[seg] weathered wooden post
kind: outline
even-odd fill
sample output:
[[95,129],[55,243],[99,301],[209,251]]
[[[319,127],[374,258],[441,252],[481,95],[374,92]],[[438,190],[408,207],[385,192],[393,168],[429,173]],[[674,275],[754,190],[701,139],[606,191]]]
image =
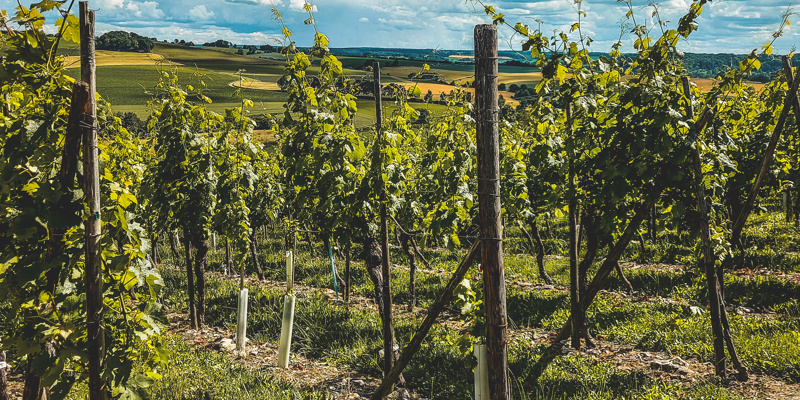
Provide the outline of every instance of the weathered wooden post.
[[101,376],[104,367],[105,349],[103,322],[103,292],[100,251],[101,221],[97,130],[95,65],[95,13],[89,9],[88,1],[80,1],[81,78],[89,87],[89,114],[84,116],[83,130],[84,138],[84,155],[83,164],[85,193],[89,214],[85,223],[86,237],[85,277],[87,296],[87,323],[89,378],[89,400],[107,399],[107,391]]
[[9,400],[11,397],[8,388],[7,371],[8,367],[6,361],[6,352],[2,351],[0,354],[0,400]]
[[[384,343],[384,377],[387,377],[392,368],[394,352],[394,337],[392,315],[391,282],[390,271],[390,256],[388,243],[389,239],[388,228],[388,220],[386,204],[387,199],[385,185],[386,184],[382,184],[380,196],[381,242],[383,286],[383,304],[384,308],[383,317]],[[376,61],[373,65],[374,81],[374,90],[376,110],[376,140],[383,142],[382,121],[382,94],[380,64]],[[379,151],[383,148],[382,143],[379,149]]]
[[481,228],[480,239],[482,243],[481,257],[483,269],[486,316],[485,317],[487,352],[489,375],[489,394],[491,400],[509,400],[510,394],[507,372],[507,317],[501,217],[499,164],[498,87],[498,56],[497,31],[494,25],[476,25],[474,32],[475,56],[475,88],[478,177],[479,216]]
[[192,260],[191,245],[188,239],[189,233],[187,229],[184,229],[184,249],[186,265],[187,279],[187,293],[189,301],[188,301],[190,324],[191,328],[196,329],[199,327],[197,315],[197,308],[195,302],[195,293],[194,278],[192,266]]
[[[706,198],[701,159],[698,144],[696,144],[693,153],[692,168],[695,175],[695,192],[698,204],[697,209],[700,219],[702,251],[701,267],[706,276],[708,287],[709,304],[713,339],[715,373],[719,376],[726,376],[724,341],[720,313],[719,283],[716,278],[715,271],[713,250],[711,241],[709,216]],[[692,105],[692,98],[688,78],[684,77],[682,81],[684,93],[689,101],[687,108],[687,115],[690,119],[694,119],[694,113]],[[700,132],[693,130],[690,133],[697,142]]]
[[570,306],[572,317],[572,327],[571,344],[573,348],[580,349],[582,333],[581,329],[584,321],[580,304],[580,289],[578,265],[578,248],[579,246],[576,226],[577,224],[577,203],[575,181],[575,175],[574,160],[575,156],[574,143],[574,137],[572,131],[572,117],[571,103],[566,104],[566,119],[568,166],[568,186],[569,208],[568,218],[569,246],[570,284]]

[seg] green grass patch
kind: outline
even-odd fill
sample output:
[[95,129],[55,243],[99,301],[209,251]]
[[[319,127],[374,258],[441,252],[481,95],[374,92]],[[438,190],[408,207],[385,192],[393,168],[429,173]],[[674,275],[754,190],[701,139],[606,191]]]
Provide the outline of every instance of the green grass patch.
[[[127,106],[131,105],[144,106],[152,97],[152,93],[160,78],[160,70],[158,66],[102,66],[97,68],[97,84],[99,93],[114,106],[120,105]],[[239,103],[240,96],[234,96],[236,89],[228,85],[232,82],[238,80],[238,75],[204,71],[183,67],[176,68],[181,85],[191,85],[198,87],[201,80],[206,84],[206,95],[215,103]],[[256,102],[283,102],[286,95],[281,92],[261,90],[245,90],[243,96]],[[74,78],[79,78],[80,71],[76,69],[69,69],[66,73]],[[173,71],[168,68],[164,71]]]
[[[512,341],[509,354],[514,399],[616,399],[622,396],[633,399],[706,398],[740,399],[736,394],[726,389],[704,383],[692,386],[665,384],[648,377],[641,371],[618,371],[609,363],[598,363],[588,356],[569,356],[558,359],[546,372],[538,383],[532,380],[535,362],[543,350],[525,338]],[[360,310],[349,310],[330,302],[323,295],[298,298],[294,351],[319,359],[331,365],[347,367],[376,376],[380,376],[380,361],[376,353],[382,346],[380,321],[376,313]],[[421,395],[434,399],[470,398],[473,388],[470,359],[460,352],[458,344],[464,337],[459,333],[443,327],[435,327],[404,374],[411,388]],[[253,288],[250,299],[249,330],[256,340],[276,340],[280,330],[281,292]],[[208,322],[214,325],[232,327],[238,284],[234,282],[211,277],[208,281]],[[185,302],[178,299],[184,295],[181,271],[167,269],[162,272],[166,283],[166,297],[168,303],[178,307]],[[395,322],[396,335],[401,345],[409,340],[418,323],[405,317],[396,317]],[[268,380],[260,378],[260,371],[254,371],[253,381],[260,379],[268,384]],[[233,376],[243,376],[237,369],[231,369]],[[194,386],[192,393],[203,393]],[[208,387],[199,389],[214,394]],[[190,365],[195,361],[187,360],[183,364]],[[189,349],[181,352],[192,354]]]
[[251,369],[229,358],[223,353],[212,351],[196,349],[178,337],[169,336],[164,339],[171,354],[167,368],[163,373],[163,378],[155,383],[149,390],[152,399],[189,400],[199,399],[208,400],[250,399],[277,400],[291,399],[302,400],[323,400],[334,399],[333,395],[321,388],[317,391],[307,390],[299,390],[288,384],[275,380],[267,369]]

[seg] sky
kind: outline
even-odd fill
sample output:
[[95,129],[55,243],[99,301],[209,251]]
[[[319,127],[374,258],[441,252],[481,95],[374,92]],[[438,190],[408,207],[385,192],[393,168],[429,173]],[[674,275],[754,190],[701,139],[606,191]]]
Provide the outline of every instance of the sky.
[[[239,44],[281,44],[280,23],[273,18],[272,8],[279,10],[287,26],[294,34],[293,39],[300,45],[309,45],[313,39],[313,28],[303,24],[309,16],[303,9],[303,0],[94,0],[89,5],[96,10],[97,33],[118,30],[132,31],[145,36],[171,41],[176,38],[201,43],[222,39]],[[331,47],[436,48],[456,50],[472,48],[472,32],[474,25],[491,22],[482,7],[472,0],[311,0],[317,29],[328,36]],[[706,6],[699,20],[699,30],[678,45],[682,51],[712,53],[746,53],[772,40],[772,35],[780,26],[782,16],[788,11],[800,12],[800,7],[788,0],[715,0]],[[578,20],[578,7],[573,0],[488,0],[512,25],[518,22],[535,27],[541,25],[543,33],[567,29]],[[621,35],[622,27],[631,23],[625,20],[626,5],[615,0],[584,0],[579,7],[586,14],[582,19],[582,33],[594,40],[589,51],[608,52]],[[661,0],[656,8],[662,19],[671,22],[667,27],[674,27],[689,8],[692,0]],[[790,16],[789,20],[795,24],[788,26],[775,44],[776,52],[785,54],[793,50],[800,40],[800,14]],[[648,0],[631,0],[637,23],[658,29],[652,16],[655,9]],[[512,29],[506,27],[499,30],[501,49],[520,49],[519,37],[514,38]],[[0,9],[12,11],[16,6],[16,0],[0,0]],[[630,33],[623,35],[623,51],[633,51]],[[55,31],[55,15],[48,14],[49,30]]]

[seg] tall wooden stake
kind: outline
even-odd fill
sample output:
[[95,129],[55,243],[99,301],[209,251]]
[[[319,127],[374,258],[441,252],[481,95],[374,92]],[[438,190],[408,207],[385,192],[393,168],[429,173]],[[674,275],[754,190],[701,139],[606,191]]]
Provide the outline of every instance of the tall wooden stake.
[[485,319],[489,377],[489,394],[491,400],[509,400],[510,392],[507,371],[508,364],[507,349],[507,317],[501,218],[499,160],[498,91],[498,58],[497,31],[495,25],[476,25],[474,32],[475,54],[475,79],[477,136],[479,217],[481,228],[482,253],[481,257],[484,274],[484,287],[486,314]]
[[[380,201],[381,237],[382,267],[383,283],[383,300],[384,308],[383,319],[384,341],[384,377],[388,376],[392,368],[394,353],[394,337],[392,315],[391,282],[390,271],[390,256],[388,243],[389,239],[388,228],[388,220],[386,204],[387,199],[385,185],[384,183],[381,188]],[[383,141],[382,122],[382,96],[380,64],[376,61],[373,65],[374,81],[374,88],[376,111],[376,140],[381,142]],[[379,151],[383,148],[382,143],[378,149]]]
[[80,1],[81,69],[81,80],[89,85],[89,104],[90,114],[84,117],[84,188],[89,210],[89,215],[85,223],[86,235],[86,247],[85,276],[87,296],[87,322],[89,378],[89,400],[107,399],[107,391],[101,376],[104,367],[105,347],[103,320],[103,287],[102,283],[100,249],[101,221],[97,130],[95,64],[95,13],[90,9],[87,1]]
[[[725,359],[725,349],[722,325],[720,317],[720,306],[719,287],[714,268],[714,257],[710,233],[710,226],[702,168],[702,162],[699,150],[699,144],[695,142],[692,167],[695,175],[696,195],[698,204],[697,208],[700,218],[700,223],[702,250],[703,257],[701,262],[703,271],[706,275],[713,340],[715,374],[722,377],[726,376]],[[684,93],[690,103],[687,109],[687,116],[691,119],[695,118],[691,102],[692,97],[688,78],[684,77],[682,81]],[[692,136],[699,139],[699,132],[691,132]]]
[[574,140],[571,127],[572,121],[571,104],[566,104],[566,126],[568,137],[567,136],[568,167],[569,181],[568,185],[569,207],[568,219],[569,245],[570,283],[571,314],[575,316],[572,320],[572,329],[571,344],[573,348],[580,349],[580,341],[582,336],[581,325],[583,321],[581,317],[580,298],[580,284],[578,266],[578,252],[577,231],[576,227],[577,223],[577,214],[576,210],[577,206],[575,184],[574,157]]
[[0,354],[0,400],[9,400],[11,397],[10,393],[8,389],[7,371],[6,358],[6,352],[2,351]]

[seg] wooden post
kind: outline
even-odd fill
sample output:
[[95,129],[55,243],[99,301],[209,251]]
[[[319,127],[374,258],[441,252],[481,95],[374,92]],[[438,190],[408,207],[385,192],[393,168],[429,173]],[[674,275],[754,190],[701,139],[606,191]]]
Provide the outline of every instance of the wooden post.
[[498,58],[497,31],[495,25],[477,25],[474,32],[475,54],[475,91],[477,131],[478,181],[479,215],[481,228],[482,254],[486,316],[486,335],[489,375],[489,392],[491,400],[509,400],[510,392],[507,371],[508,364],[507,349],[508,342],[507,331],[507,317],[501,218],[499,162],[498,87]]
[[297,264],[298,255],[297,248],[297,233],[294,231],[292,231],[292,251],[293,257],[292,261],[293,263],[291,280],[294,282],[296,274]]
[[449,302],[453,292],[463,279],[466,273],[477,257],[480,249],[480,241],[476,241],[455,271],[443,292],[437,300],[429,309],[425,319],[412,338],[408,345],[405,346],[400,357],[390,372],[382,381],[379,387],[370,398],[372,400],[379,400],[388,394],[404,369],[411,360],[414,355],[419,349],[423,341],[441,312]]
[[264,280],[264,275],[262,270],[260,264],[258,257],[257,240],[256,229],[252,229],[250,236],[250,249],[251,257],[253,258],[253,262],[257,276],[259,280]]
[[[204,275],[208,256],[209,244],[205,237],[197,237],[193,245],[196,250],[194,260],[195,277],[196,299],[196,320],[199,328],[203,327],[205,315],[205,277]],[[242,262],[242,271],[244,267]]]
[[[384,311],[383,316],[384,344],[384,377],[388,377],[392,367],[394,352],[394,337],[392,315],[391,282],[390,271],[390,256],[388,243],[389,239],[388,228],[388,220],[386,204],[387,200],[385,184],[382,182],[380,197],[381,241],[382,263],[383,287],[383,299]],[[377,150],[381,152],[383,147],[382,116],[382,94],[380,64],[376,61],[373,66],[376,113],[376,139],[379,143]],[[382,163],[382,156],[379,158]]]
[[574,140],[571,127],[572,119],[571,104],[566,104],[566,111],[567,148],[568,166],[568,185],[569,207],[568,219],[569,245],[570,285],[570,294],[571,314],[575,316],[572,320],[572,325],[571,344],[573,348],[580,349],[580,340],[582,336],[581,325],[583,321],[581,317],[580,298],[580,290],[578,265],[577,222],[577,215],[576,210],[577,206],[575,186],[574,157]]
[[6,357],[6,352],[2,351],[0,354],[0,400],[10,400],[11,398],[10,393],[8,389],[7,370]]
[[190,324],[191,328],[196,329],[198,328],[198,323],[196,310],[195,297],[194,275],[192,267],[191,246],[190,242],[188,239],[188,229],[184,229],[184,246],[187,277],[187,293],[189,300],[188,304]]
[[[702,168],[702,163],[697,142],[696,141],[693,156],[693,171],[695,175],[696,194],[700,221],[702,252],[702,269],[705,274],[708,287],[708,293],[713,340],[715,374],[722,377],[726,376],[725,359],[725,349],[722,326],[720,317],[719,284],[715,272],[713,248],[711,243],[709,219]],[[688,77],[682,77],[683,91],[689,102],[687,109],[687,116],[693,120],[693,109],[691,103],[692,99]],[[699,139],[699,132],[691,132],[693,136]]]
[[100,246],[101,225],[97,125],[96,103],[95,60],[95,13],[89,9],[88,1],[80,1],[81,66],[81,78],[89,87],[89,115],[84,115],[84,158],[83,163],[85,196],[88,204],[89,214],[85,223],[86,237],[85,277],[87,296],[87,321],[89,380],[89,400],[107,399],[107,391],[101,376],[104,368],[105,348],[103,321],[103,289],[101,269]]
[[[233,265],[233,262],[231,252],[231,248],[230,243],[228,238],[226,236],[225,240],[226,240],[225,246],[226,250],[226,259],[225,263],[226,267],[226,275],[235,273]],[[244,286],[240,285],[240,289]]]

